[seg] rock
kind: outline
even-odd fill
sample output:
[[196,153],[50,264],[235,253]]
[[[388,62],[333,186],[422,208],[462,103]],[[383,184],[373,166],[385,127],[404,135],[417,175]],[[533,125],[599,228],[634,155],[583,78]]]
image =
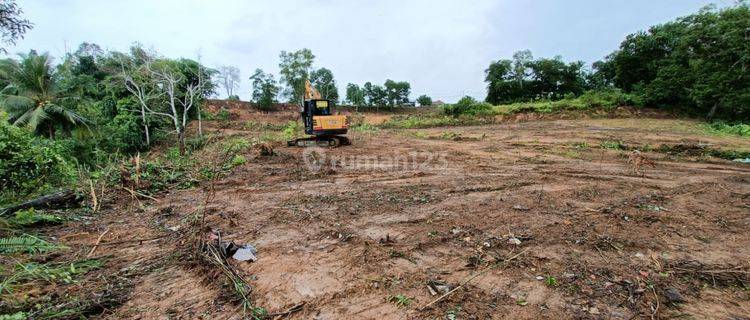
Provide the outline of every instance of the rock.
[[518,204],[517,204],[512,207],[514,210],[525,211],[529,211],[530,209],[522,205]]
[[508,239],[508,243],[510,244],[519,245],[521,244],[521,240],[517,239],[519,238],[512,237]]
[[588,308],[590,309],[588,310],[590,314],[595,315],[601,314],[600,313],[599,309],[595,307],[590,307],[592,308]]
[[664,296],[667,300],[667,302],[674,304],[684,303],[686,301],[685,299],[676,288],[668,288],[664,290],[663,294]]

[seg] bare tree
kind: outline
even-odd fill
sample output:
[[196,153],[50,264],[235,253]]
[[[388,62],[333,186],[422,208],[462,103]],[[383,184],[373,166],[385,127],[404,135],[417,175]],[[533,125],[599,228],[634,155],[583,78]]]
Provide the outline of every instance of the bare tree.
[[165,64],[158,64],[150,60],[137,69],[128,72],[123,69],[123,79],[127,89],[139,102],[141,114],[147,138],[147,143],[151,143],[146,122],[149,117],[156,116],[167,118],[173,125],[178,138],[179,150],[181,155],[185,155],[185,131],[188,121],[189,112],[200,103],[206,84],[202,75],[204,71],[199,64],[197,81],[187,82],[184,75],[178,71]]
[[228,97],[232,97],[235,93],[235,89],[239,88],[240,76],[240,71],[237,67],[233,66],[224,65],[219,67],[218,72],[217,78],[221,86],[224,87],[227,93]]
[[150,146],[150,134],[147,119],[149,112],[151,109],[148,105],[153,103],[163,95],[163,93],[157,91],[155,87],[151,85],[150,80],[137,74],[137,70],[129,73],[125,71],[125,67],[123,65],[123,71],[121,76],[125,84],[126,89],[135,97],[139,104],[140,108],[139,112],[142,120],[146,139],[146,145]]

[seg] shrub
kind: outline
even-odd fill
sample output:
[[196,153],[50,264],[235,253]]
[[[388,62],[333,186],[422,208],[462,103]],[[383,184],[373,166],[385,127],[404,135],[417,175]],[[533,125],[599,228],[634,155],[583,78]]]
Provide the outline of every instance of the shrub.
[[240,99],[238,95],[230,95],[227,99],[227,100],[232,101],[240,101]]
[[446,104],[442,106],[442,112],[447,115],[455,117],[462,115],[478,115],[485,114],[489,113],[492,109],[491,105],[487,103],[477,101],[473,98],[469,96],[462,97],[457,103],[453,104]]
[[74,163],[65,156],[64,148],[60,143],[40,138],[36,138],[23,129],[8,124],[6,119],[0,115],[0,203],[10,202],[15,197],[25,197],[37,192],[42,192],[50,188],[60,186],[75,180],[76,173]]
[[750,137],[750,125],[741,123],[734,124],[730,124],[723,122],[713,122],[715,123],[708,124],[707,127],[710,130],[717,133],[725,134],[729,134],[741,136],[746,137]]

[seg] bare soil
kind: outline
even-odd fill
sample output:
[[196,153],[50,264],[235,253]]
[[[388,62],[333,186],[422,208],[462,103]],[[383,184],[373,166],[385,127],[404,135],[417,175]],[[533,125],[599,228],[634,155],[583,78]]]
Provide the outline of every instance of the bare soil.
[[[645,151],[639,154],[654,163],[635,168],[631,151],[599,148],[603,141],[616,141],[648,150],[666,144],[707,144],[717,148],[750,150],[749,139],[706,135],[692,121],[650,118],[609,119],[547,120],[479,126],[350,133],[352,146],[323,150],[320,171],[306,166],[306,149],[275,145],[276,156],[259,157],[248,151],[248,162],[217,183],[215,199],[209,204],[207,224],[235,242],[252,244],[259,250],[257,263],[231,261],[252,286],[252,300],[273,314],[303,303],[302,310],[284,316],[293,319],[453,319],[536,319],[621,319],[644,318],[745,319],[750,315],[750,292],[747,288],[750,263],[750,165],[703,156]],[[180,263],[179,249],[186,244],[170,240],[204,198],[203,188],[161,192],[154,201],[145,199],[141,210],[128,196],[105,208],[98,220],[68,224],[60,233],[60,241],[70,247],[89,246],[109,227],[102,243],[160,236],[167,238],[133,244],[98,247],[97,254],[113,256],[103,273],[117,274],[130,269],[126,302],[104,313],[103,318],[154,319],[238,319],[243,313],[222,286],[223,278]],[[423,308],[443,293],[431,294],[428,283],[441,283],[452,289],[477,272],[482,274],[438,302]],[[280,122],[295,118],[292,110],[285,115],[241,114],[242,121]],[[252,128],[219,129],[209,124],[207,129],[252,138],[260,134]],[[406,305],[397,305],[395,296],[407,297]]]

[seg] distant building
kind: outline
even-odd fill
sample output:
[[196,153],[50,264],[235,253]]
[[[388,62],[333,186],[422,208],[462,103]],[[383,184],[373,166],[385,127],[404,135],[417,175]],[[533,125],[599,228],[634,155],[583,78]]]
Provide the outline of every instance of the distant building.
[[433,102],[432,105],[433,106],[439,106],[445,104],[444,102],[440,100],[437,100]]

